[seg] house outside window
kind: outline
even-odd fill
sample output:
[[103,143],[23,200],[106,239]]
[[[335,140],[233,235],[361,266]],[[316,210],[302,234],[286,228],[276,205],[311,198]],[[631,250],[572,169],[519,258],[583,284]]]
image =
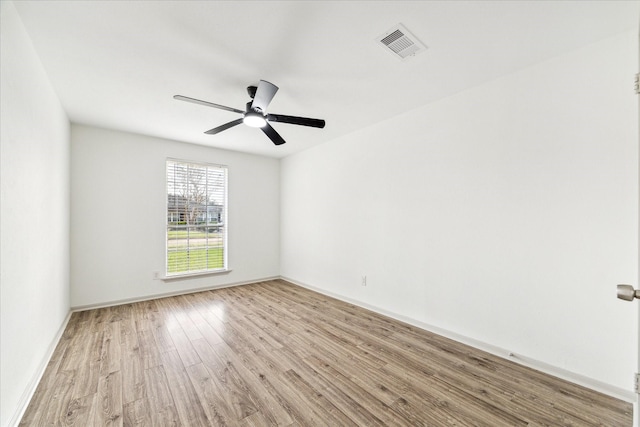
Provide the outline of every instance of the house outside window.
[[227,270],[227,226],[226,222],[227,196],[227,166],[168,159],[166,164],[167,180],[166,276],[171,276],[212,272]]

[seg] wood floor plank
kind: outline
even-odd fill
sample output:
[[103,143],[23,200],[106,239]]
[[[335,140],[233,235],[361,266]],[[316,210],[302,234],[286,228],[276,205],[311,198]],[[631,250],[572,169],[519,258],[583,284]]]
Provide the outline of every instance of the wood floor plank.
[[102,347],[104,343],[104,333],[102,329],[103,321],[103,316],[97,316],[88,323],[85,336],[84,335],[82,345],[83,351],[75,355],[83,362],[72,361],[76,375],[74,379],[74,387],[73,396],[77,398],[83,397],[97,392],[98,381],[100,376],[100,371],[102,360]]
[[[168,302],[169,298],[164,298],[159,300],[158,301],[158,305],[164,313],[164,323],[168,332],[175,349],[177,350],[185,366],[189,366],[194,364],[201,363],[200,359],[192,345],[190,340],[185,333],[184,330],[175,316],[173,306]],[[165,351],[169,351],[173,348],[166,348]]]
[[171,334],[166,324],[168,316],[161,305],[157,302],[158,312],[153,315],[150,320],[152,328],[151,329],[153,335],[157,343],[159,352],[164,352],[173,351],[175,347]]
[[214,346],[222,342],[223,340],[216,329],[204,316],[211,317],[213,322],[219,325],[218,319],[214,316],[209,314],[205,311],[203,316],[197,308],[190,302],[193,298],[186,298],[189,296],[182,296],[180,300],[183,306],[188,308],[187,313],[188,316],[197,330],[199,331],[202,336],[210,345]]
[[319,349],[329,354],[327,355],[337,361],[349,361],[357,365],[361,365],[365,364],[373,368],[384,366],[387,362],[376,356],[375,354],[361,346],[354,346],[348,341],[327,331],[320,325],[316,327],[308,324],[305,330],[297,334],[306,340],[308,347]]
[[100,377],[96,399],[97,399],[94,417],[93,418],[93,425],[98,426],[122,426],[123,422],[122,379],[120,371],[115,371]]
[[183,296],[189,303],[214,330],[219,336],[224,335],[225,325],[224,319],[226,310],[223,304],[214,300],[216,294],[210,293],[196,293]]
[[172,298],[165,298],[161,300],[163,304],[165,304],[171,312],[174,318],[182,328],[182,329],[189,340],[193,341],[204,337],[190,318],[186,309],[181,304],[180,296]]
[[289,370],[282,375],[289,388],[295,391],[299,397],[311,411],[319,416],[319,420],[322,420],[326,425],[345,426],[358,426],[355,422],[329,401],[326,398],[320,391],[313,388],[306,379],[301,376],[294,370]]
[[121,344],[124,344],[126,339],[131,335],[136,335],[137,331],[133,309],[133,304],[126,304],[126,309],[120,309],[121,318],[118,320],[120,324],[120,336]]
[[246,331],[251,336],[250,341],[255,343],[256,349],[266,349],[267,351],[279,349],[283,348],[283,343],[276,339],[266,331],[261,328],[255,323],[250,321],[245,317],[244,319],[238,319],[234,322],[240,330]]
[[239,426],[245,427],[266,427],[275,425],[271,421],[264,417],[261,412],[256,412],[240,421]]
[[120,321],[121,326],[120,330],[121,342],[121,356],[120,361],[123,396],[122,397],[124,404],[136,401],[140,399],[144,398],[144,364],[140,353],[135,321],[131,316]]
[[168,384],[163,365],[158,365],[145,370],[145,395],[150,411],[151,424],[154,426],[176,426],[180,424],[179,417]]
[[94,425],[93,421],[97,406],[96,402],[97,398],[97,394],[91,394],[89,395],[72,399],[66,409],[66,411],[59,425],[70,426],[74,426],[83,427],[89,425]]
[[153,333],[153,327],[148,319],[144,319],[136,324],[139,326],[144,324],[144,327],[137,330],[138,342],[138,351],[143,363],[143,369],[148,369],[161,364],[160,351]]
[[208,418],[216,426],[229,426],[234,425],[235,419],[233,415],[233,410],[223,397],[224,389],[216,383],[213,376],[202,363],[187,366],[186,370],[194,387],[196,393]]
[[226,288],[223,290],[219,290],[215,292],[212,292],[219,303],[223,304],[224,310],[223,309],[224,314],[221,319],[226,323],[250,314],[252,313],[252,306],[242,301],[238,301],[237,296],[232,295]]
[[150,413],[146,399],[140,399],[124,404],[123,407],[123,427],[133,427],[152,426],[151,422]]
[[71,370],[63,370],[56,373],[56,379],[52,387],[53,392],[48,394],[46,399],[43,400],[42,407],[34,408],[40,413],[34,418],[38,420],[37,425],[50,425],[63,424],[70,405],[73,399],[72,395],[74,387],[74,379],[76,376],[76,372]]
[[232,410],[234,420],[240,420],[258,411],[258,406],[252,392],[238,373],[233,364],[223,360],[205,340],[195,340],[194,345],[204,365],[211,375],[213,380],[221,391],[224,399]]
[[73,329],[74,331],[69,337],[67,341],[66,349],[61,356],[62,360],[59,369],[62,371],[68,371],[78,368],[78,361],[81,360],[87,348],[83,344],[84,342],[90,334],[86,315],[82,316],[82,313],[74,313],[68,326],[67,329]]
[[239,353],[247,351],[254,351],[260,349],[259,343],[254,343],[252,339],[251,334],[229,323],[225,328],[225,332],[221,340],[235,351]]
[[348,396],[342,398],[344,401],[353,400],[386,425],[411,426],[411,420],[405,418],[399,413],[395,411],[388,405],[378,399],[367,390],[354,382],[349,378],[334,368],[328,363],[314,356],[311,356],[303,361],[324,376],[330,382],[338,386],[340,391]]
[[239,354],[235,352],[229,347],[223,343],[214,347],[213,349],[223,363],[234,368],[238,375],[249,390],[258,412],[262,415],[255,417],[269,422],[270,425],[289,425],[293,420],[287,412],[269,392],[264,386],[259,377],[254,374],[246,365],[247,359],[242,357],[247,352]]
[[[278,404],[280,409],[293,421],[289,424],[286,419],[277,425],[295,425],[307,419],[308,410],[303,403],[301,405],[299,397],[294,391],[288,388],[281,378],[282,374],[290,369],[289,367],[283,370],[280,364],[275,361],[279,358],[270,353],[250,352],[244,352],[238,356],[246,368],[250,370],[258,379],[262,387]],[[312,422],[305,425],[314,425]],[[281,416],[275,416],[277,420]]]
[[322,384],[322,388],[319,389],[323,396],[328,402],[336,408],[357,425],[378,426],[382,426],[386,425],[384,420],[386,417],[379,418],[374,412],[369,409],[372,405],[365,405],[361,404],[356,396],[352,397],[348,392],[340,387],[346,385],[336,383],[331,377],[319,375],[314,369],[314,373],[318,376],[314,382]]
[[103,376],[120,370],[121,346],[120,321],[110,321],[105,323],[103,331],[103,339],[101,359],[100,370],[100,375]]
[[158,308],[156,304],[156,300],[147,300],[132,304],[133,313],[138,320],[143,319],[151,319],[154,314],[158,313]]
[[58,378],[57,374],[61,369],[63,357],[71,344],[76,327],[75,322],[71,321],[78,318],[77,313],[73,313],[69,322],[46,368],[42,378],[36,389],[36,390],[20,423],[20,426],[25,426],[38,425],[40,416],[45,415],[43,409],[46,408],[48,400],[51,398],[51,390],[56,388],[55,382]]
[[484,352],[384,316],[280,280],[270,281],[73,313],[20,424],[24,426],[70,425],[159,426],[346,426],[350,425],[435,426],[584,426],[631,427],[633,405]]
[[[434,417],[431,411],[424,411],[427,413],[422,413],[422,408],[416,405],[417,402],[412,403],[402,396],[391,404],[391,408],[395,411],[401,414],[404,418],[408,419],[412,426],[417,426],[421,427],[433,425],[458,425],[467,426],[471,424],[461,423],[453,417],[451,417],[443,422],[439,419]],[[430,419],[433,424],[432,424],[424,419]]]
[[113,322],[118,322],[125,319],[131,317],[131,312],[132,304],[123,304],[119,305],[110,307],[110,315],[108,321]]
[[182,425],[191,427],[206,426],[211,425],[211,421],[208,419],[179,355],[175,349],[161,354],[162,363],[165,371],[169,388]]

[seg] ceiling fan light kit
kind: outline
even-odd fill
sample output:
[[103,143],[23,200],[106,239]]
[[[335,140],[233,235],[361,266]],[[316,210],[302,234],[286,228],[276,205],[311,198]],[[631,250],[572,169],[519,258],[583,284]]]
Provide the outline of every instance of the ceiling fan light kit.
[[246,104],[245,111],[222,105],[180,95],[175,95],[174,99],[198,104],[241,114],[243,117],[211,129],[205,132],[207,134],[216,134],[235,126],[243,123],[250,127],[259,128],[267,135],[275,145],[280,145],[286,142],[268,122],[278,122],[311,127],[324,128],[325,124],[325,120],[275,114],[266,114],[266,110],[279,88],[273,84],[264,80],[260,80],[258,86],[248,86],[247,91],[252,100]]
[[243,118],[243,123],[250,127],[260,128],[264,127],[267,123],[266,118],[261,114],[257,112],[253,111],[248,111]]

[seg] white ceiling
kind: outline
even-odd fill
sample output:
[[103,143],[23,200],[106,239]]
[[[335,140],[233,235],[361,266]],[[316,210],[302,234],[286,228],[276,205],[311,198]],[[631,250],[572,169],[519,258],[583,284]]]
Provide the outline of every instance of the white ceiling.
[[[324,142],[592,42],[639,27],[640,1],[278,1],[18,1],[14,2],[62,104],[72,122],[281,158]],[[179,94],[242,109],[249,100],[245,87],[257,84],[261,78],[281,87],[267,111],[275,113],[326,119],[326,128],[318,129],[278,123],[273,125],[288,143],[276,147],[259,130],[240,125],[213,137],[202,132],[240,117],[234,113],[174,100],[172,95]],[[429,49],[407,61],[399,61],[376,44],[375,38],[400,22]]]

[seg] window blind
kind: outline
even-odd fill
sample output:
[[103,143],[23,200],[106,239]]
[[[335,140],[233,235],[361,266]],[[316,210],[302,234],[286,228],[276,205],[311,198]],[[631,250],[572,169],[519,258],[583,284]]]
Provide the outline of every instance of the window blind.
[[167,160],[167,187],[166,275],[171,276],[223,270],[227,270],[227,223],[226,219],[227,201],[227,166],[171,160]]

